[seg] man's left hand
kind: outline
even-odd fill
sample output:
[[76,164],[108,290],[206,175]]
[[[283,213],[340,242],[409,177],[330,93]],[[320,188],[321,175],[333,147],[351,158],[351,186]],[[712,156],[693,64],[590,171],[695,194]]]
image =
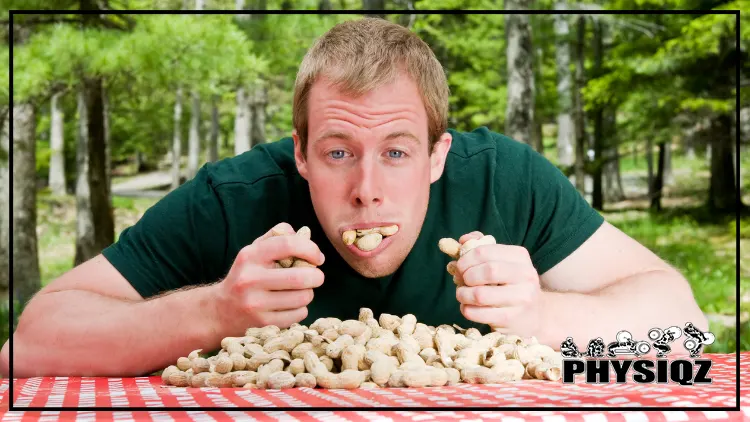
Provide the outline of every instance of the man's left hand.
[[[466,285],[458,287],[456,294],[462,314],[469,320],[491,326],[495,331],[527,337],[537,335],[541,326],[541,292],[539,276],[526,249],[522,247],[499,244],[477,246],[458,260],[456,277]],[[458,242],[462,244],[471,239],[478,239],[483,236],[480,232],[472,232],[461,237]]]

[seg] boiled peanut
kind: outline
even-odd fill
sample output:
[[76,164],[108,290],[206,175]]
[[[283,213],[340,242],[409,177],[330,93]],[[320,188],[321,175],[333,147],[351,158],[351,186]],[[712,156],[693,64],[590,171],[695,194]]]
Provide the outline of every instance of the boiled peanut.
[[369,251],[373,250],[379,246],[382,241],[383,237],[380,233],[372,233],[361,237],[356,240],[355,244],[360,250],[365,251]]

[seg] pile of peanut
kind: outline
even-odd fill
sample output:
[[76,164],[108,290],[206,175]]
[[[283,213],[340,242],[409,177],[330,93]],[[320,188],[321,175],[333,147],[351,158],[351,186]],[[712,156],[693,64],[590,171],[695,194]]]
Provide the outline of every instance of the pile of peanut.
[[491,384],[527,379],[556,380],[560,378],[562,357],[547,345],[539,344],[534,337],[524,339],[518,336],[493,332],[483,335],[476,328],[462,329],[457,326],[442,325],[434,327],[419,323],[413,314],[399,316],[382,313],[377,321],[370,309],[361,307],[358,320],[342,320],[335,318],[320,318],[309,326],[294,324],[286,330],[271,326],[247,329],[244,337],[226,337],[221,343],[222,348],[214,357],[201,357],[201,349],[193,351],[162,372],[162,380],[167,385],[182,387],[233,387],[271,389],[302,387],[336,389],[391,387],[432,387],[468,383]]

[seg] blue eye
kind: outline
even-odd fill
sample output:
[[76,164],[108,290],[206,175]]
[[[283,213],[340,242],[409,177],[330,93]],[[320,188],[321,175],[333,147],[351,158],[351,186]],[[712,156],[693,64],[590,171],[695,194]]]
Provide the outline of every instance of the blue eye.
[[345,152],[342,150],[336,150],[329,153],[334,159],[339,159],[344,158],[344,156]]
[[[401,151],[396,150],[392,150],[390,151],[389,152],[389,157],[392,158],[400,158],[403,156],[403,152]],[[397,155],[393,156],[395,155],[392,153],[396,153]]]

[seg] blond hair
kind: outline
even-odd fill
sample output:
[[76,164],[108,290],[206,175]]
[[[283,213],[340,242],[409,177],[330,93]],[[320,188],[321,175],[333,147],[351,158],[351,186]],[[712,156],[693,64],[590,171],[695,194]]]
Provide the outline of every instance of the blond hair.
[[360,96],[394,80],[400,71],[405,71],[417,85],[425,106],[428,123],[428,150],[432,153],[434,145],[447,128],[449,89],[443,68],[428,45],[409,29],[380,18],[363,18],[337,24],[316,41],[302,60],[295,83],[293,106],[293,125],[299,135],[302,152],[306,157],[308,122],[308,99],[310,90],[314,82],[323,76],[348,95]]

